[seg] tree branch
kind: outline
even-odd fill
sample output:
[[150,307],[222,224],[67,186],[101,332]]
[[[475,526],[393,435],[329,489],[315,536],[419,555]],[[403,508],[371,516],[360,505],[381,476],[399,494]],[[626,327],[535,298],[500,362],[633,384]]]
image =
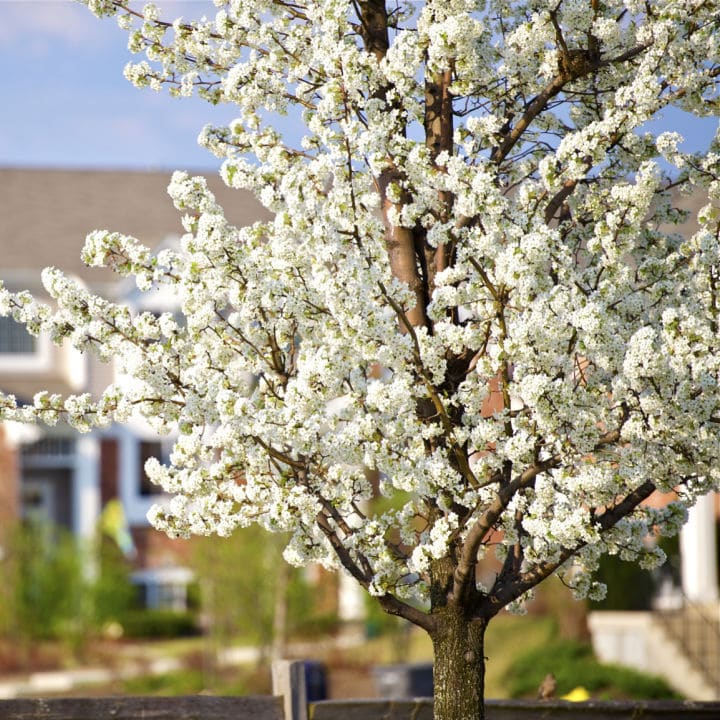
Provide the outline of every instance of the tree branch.
[[566,84],[594,72],[600,68],[632,59],[648,48],[651,44],[647,43],[633,48],[613,58],[594,62],[586,58],[584,62],[577,62],[581,55],[569,57],[573,52],[585,55],[585,51],[578,50],[564,52],[561,48],[561,72],[530,102],[520,120],[508,133],[503,141],[491,154],[491,160],[498,164],[503,161],[538,115],[545,110],[548,102],[554,97],[560,93]]
[[[584,541],[562,551],[557,560],[539,564],[506,585],[497,583],[487,598],[489,613],[483,613],[484,617],[490,618],[509,603],[515,600],[547,578],[578,552],[588,545],[588,541]],[[598,530],[602,533],[613,527],[617,522],[631,513],[656,490],[654,483],[647,481],[604,512],[595,519]]]
[[560,456],[554,456],[548,460],[535,464],[519,475],[512,481],[501,487],[494,499],[470,530],[464,542],[461,556],[455,571],[452,592],[452,598],[454,602],[461,604],[475,584],[475,567],[477,563],[477,554],[481,544],[486,536],[496,524],[518,490],[531,485],[539,474],[559,465]]

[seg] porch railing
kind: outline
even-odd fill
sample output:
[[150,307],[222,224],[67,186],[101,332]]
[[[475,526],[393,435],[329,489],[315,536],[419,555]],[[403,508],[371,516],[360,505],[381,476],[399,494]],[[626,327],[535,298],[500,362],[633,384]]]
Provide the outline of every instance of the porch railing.
[[711,616],[704,607],[683,596],[683,606],[677,609],[656,611],[656,614],[668,635],[678,643],[693,666],[701,673],[708,684],[714,689],[716,698],[720,698],[720,618]]

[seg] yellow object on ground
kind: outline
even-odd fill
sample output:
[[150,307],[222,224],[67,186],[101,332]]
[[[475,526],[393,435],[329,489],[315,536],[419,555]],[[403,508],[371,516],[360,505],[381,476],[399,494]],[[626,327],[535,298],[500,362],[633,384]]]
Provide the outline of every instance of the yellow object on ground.
[[575,688],[568,693],[562,696],[561,699],[567,700],[573,702],[581,702],[589,700],[591,696],[585,688],[580,686]]

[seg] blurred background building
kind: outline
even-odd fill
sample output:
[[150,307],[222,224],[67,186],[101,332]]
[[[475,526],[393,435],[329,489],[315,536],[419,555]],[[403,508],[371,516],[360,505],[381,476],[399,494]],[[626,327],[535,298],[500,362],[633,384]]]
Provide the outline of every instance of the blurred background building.
[[[185,543],[174,542],[150,527],[145,517],[152,503],[162,502],[161,489],[147,481],[143,467],[149,456],[166,461],[171,441],[158,436],[140,422],[81,435],[69,427],[5,425],[0,436],[0,526],[9,527],[13,517],[66,528],[80,538],[94,535],[103,512],[104,527],[113,533],[135,568],[134,579],[147,606],[184,609],[190,573],[184,566]],[[12,291],[27,289],[40,299],[48,299],[39,278],[42,268],[56,266],[104,297],[128,304],[134,311],[172,312],[178,309],[177,299],[165,293],[139,293],[132,279],[121,278],[108,270],[86,267],[79,258],[86,234],[97,228],[130,234],[153,248],[175,242],[183,232],[179,214],[166,192],[169,173],[153,172],[0,168],[0,280]],[[0,389],[27,403],[42,389],[64,394],[89,392],[96,395],[115,379],[115,368],[68,346],[56,347],[45,337],[34,338],[8,316],[0,318]],[[217,177],[208,181],[233,223],[243,226],[268,215],[250,194],[229,190]]]

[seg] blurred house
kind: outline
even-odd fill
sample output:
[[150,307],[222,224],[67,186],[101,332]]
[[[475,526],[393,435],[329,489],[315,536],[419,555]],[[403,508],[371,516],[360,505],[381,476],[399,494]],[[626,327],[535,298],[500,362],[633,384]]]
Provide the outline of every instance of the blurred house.
[[[145,518],[149,507],[162,498],[144,476],[144,462],[150,457],[167,458],[169,443],[138,423],[80,435],[68,427],[23,426],[14,424],[0,425],[0,554],[2,558],[2,532],[19,518],[49,521],[67,528],[80,537],[91,537],[112,500],[119,500],[123,518],[111,520],[131,541],[138,582],[142,584],[148,605],[176,607],[182,605],[189,572],[183,567],[186,545],[152,529]],[[141,311],[171,311],[177,306],[173,297],[156,293],[139,293],[133,283],[107,270],[85,267],[79,256],[86,234],[95,229],[106,229],[132,235],[153,248],[171,242],[182,234],[181,217],[166,192],[170,173],[154,172],[0,168],[0,278],[10,290],[27,289],[42,298],[41,269],[53,265],[80,279],[89,289]],[[114,380],[115,369],[68,347],[57,348],[44,338],[35,339],[9,318],[0,318],[0,389],[28,402],[41,389],[64,394],[82,392],[98,393]],[[682,539],[682,588],[686,597],[699,604],[716,606],[718,598],[716,533],[717,501],[711,496],[694,508]],[[269,215],[250,194],[226,188],[218,178],[209,177],[210,186],[233,224],[244,225]],[[356,619],[362,616],[361,597],[343,577],[338,607],[342,618]],[[680,201],[695,213],[706,200],[694,197]],[[660,601],[672,605],[683,601],[675,587]],[[490,414],[500,399],[496,391],[484,410]],[[691,221],[681,228],[684,233],[693,232],[697,226]],[[495,567],[480,567],[477,574],[494,573]]]
[[[65,527],[81,538],[93,536],[104,508],[115,498],[123,511],[112,519],[116,530],[123,534],[137,571],[135,578],[142,587],[148,606],[182,608],[190,573],[182,566],[187,544],[170,539],[150,527],[145,517],[149,507],[160,499],[160,489],[147,481],[143,467],[149,457],[167,458],[169,444],[139,423],[81,435],[68,427],[24,426],[10,423],[0,428],[0,533],[16,519],[33,519]],[[141,311],[172,311],[177,304],[174,298],[156,293],[140,294],[133,283],[107,270],[85,267],[79,257],[85,236],[94,229],[106,229],[132,235],[151,247],[172,242],[183,233],[180,214],[166,193],[170,173],[152,172],[0,168],[0,278],[9,290],[28,289],[39,298],[47,297],[40,280],[41,269],[54,265],[83,282],[91,290]],[[64,394],[83,392],[98,394],[114,379],[115,368],[67,346],[55,347],[46,337],[34,338],[10,318],[0,318],[0,390],[28,402],[41,389]],[[268,215],[250,194],[228,189],[218,178],[208,180],[231,221],[242,226]]]

